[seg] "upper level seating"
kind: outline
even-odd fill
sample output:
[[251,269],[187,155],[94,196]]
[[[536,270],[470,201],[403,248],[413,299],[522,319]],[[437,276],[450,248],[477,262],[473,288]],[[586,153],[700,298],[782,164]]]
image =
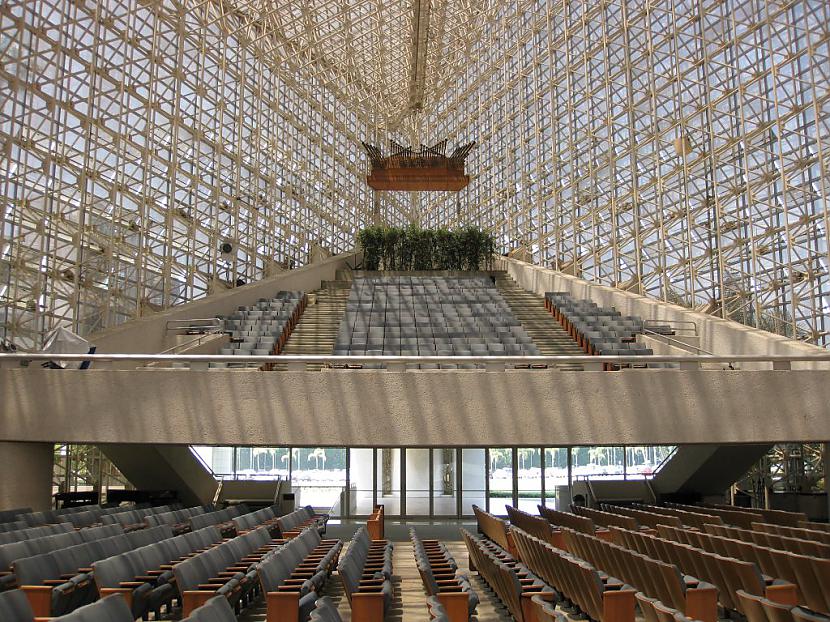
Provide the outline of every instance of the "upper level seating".
[[493,542],[470,533],[464,529],[460,529],[469,553],[470,570],[476,570],[504,604],[516,622],[534,622],[536,606],[532,601],[532,596],[539,596],[552,601],[559,601],[559,595],[546,583],[532,572],[528,564],[522,563]]
[[593,565],[597,569],[608,573],[632,586],[649,597],[657,599],[666,605],[683,612],[688,617],[705,622],[718,622],[717,589],[712,585],[682,572],[675,564],[670,564],[589,535],[566,529],[564,533],[569,551]]
[[602,577],[597,569],[587,562],[574,555],[557,548],[519,529],[513,529],[513,535],[520,558],[532,571],[553,588],[562,594],[566,601],[577,607],[591,619],[600,622],[633,622],[635,617],[635,590],[613,577]]
[[[307,303],[306,293],[299,291],[280,291],[273,299],[260,299],[256,305],[248,307],[244,306],[239,307],[238,311],[224,320],[225,330],[231,334],[231,343],[229,348],[224,348],[219,352],[224,355],[270,355],[279,353],[291,331],[296,324]],[[210,367],[244,367],[248,366],[259,367],[259,364],[211,363]]]
[[417,567],[428,596],[434,598],[443,608],[441,614],[445,616],[449,622],[466,622],[474,613],[479,602],[478,596],[471,586],[466,574],[459,572],[455,560],[444,545],[436,540],[422,540],[417,534],[416,529],[410,528],[410,538],[413,546]]
[[392,543],[384,540],[371,541],[365,526],[361,526],[356,532],[347,551],[339,562],[337,568],[352,610],[352,619],[356,622],[381,622],[389,608],[393,596],[392,575]]
[[[643,320],[635,316],[623,316],[613,308],[602,308],[592,301],[575,299],[568,292],[545,292],[545,303],[547,308],[587,353],[605,355],[652,355],[653,351],[637,342],[635,335],[643,333]],[[671,333],[668,326],[651,328],[656,332]]]
[[[491,280],[486,277],[448,277],[380,276],[355,278],[334,349],[334,354],[436,356],[489,355],[538,355],[539,351],[518,321]],[[434,368],[438,365],[423,364],[420,368]],[[465,363],[462,368],[476,367]],[[459,366],[445,365],[451,369]]]

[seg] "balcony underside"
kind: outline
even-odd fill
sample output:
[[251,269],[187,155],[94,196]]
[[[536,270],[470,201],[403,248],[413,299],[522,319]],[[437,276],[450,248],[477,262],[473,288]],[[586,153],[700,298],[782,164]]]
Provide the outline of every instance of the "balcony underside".
[[105,443],[146,443],[329,446],[533,446],[827,441],[830,437],[830,388],[826,371],[748,371],[652,370],[613,372],[504,371],[348,371],[294,372],[149,370],[133,371],[105,370],[76,371],[0,369],[0,393],[6,397],[0,416],[0,440]]

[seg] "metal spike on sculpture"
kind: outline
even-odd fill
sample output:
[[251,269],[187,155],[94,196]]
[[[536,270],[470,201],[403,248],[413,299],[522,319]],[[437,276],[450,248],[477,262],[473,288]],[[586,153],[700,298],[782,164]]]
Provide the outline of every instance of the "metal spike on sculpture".
[[385,157],[380,148],[363,142],[363,146],[369,157],[371,169],[367,179],[369,186],[376,190],[421,191],[459,191],[469,184],[470,178],[465,172],[465,160],[475,145],[475,141],[457,147],[450,156],[446,155],[447,143],[446,139],[431,146],[421,144],[417,151],[410,146],[406,147],[393,140],[389,141],[390,155]]

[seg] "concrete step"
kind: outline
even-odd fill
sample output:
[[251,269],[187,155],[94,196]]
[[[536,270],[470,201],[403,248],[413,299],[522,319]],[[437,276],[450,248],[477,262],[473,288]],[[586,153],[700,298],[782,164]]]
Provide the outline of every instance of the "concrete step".
[[[497,287],[514,314],[538,348],[541,354],[550,356],[579,355],[585,354],[578,345],[545,308],[543,298],[525,290],[518,286],[509,275],[497,275],[496,282]],[[556,367],[566,370],[575,370],[582,369],[582,365],[561,365]]]
[[[283,355],[328,355],[332,354],[340,324],[344,315],[351,284],[350,280],[324,281],[319,289],[309,293],[309,303],[294,330],[288,339],[282,351]],[[275,364],[275,370],[285,370],[285,364]],[[322,365],[312,365],[309,369],[320,369]]]

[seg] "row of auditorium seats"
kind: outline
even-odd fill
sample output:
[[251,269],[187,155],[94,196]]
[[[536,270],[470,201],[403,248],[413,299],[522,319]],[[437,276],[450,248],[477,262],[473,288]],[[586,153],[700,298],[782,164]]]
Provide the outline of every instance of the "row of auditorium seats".
[[805,521],[799,525],[813,525],[812,529],[801,526],[795,528],[776,524],[764,523],[753,523],[752,528],[757,531],[788,537],[799,538],[815,541],[826,544],[830,544],[830,531],[824,530],[820,527],[828,525],[820,523],[809,523]]
[[719,525],[724,524],[723,519],[719,516],[705,512],[703,508],[696,508],[693,510],[679,509],[674,507],[639,504],[633,504],[632,507],[638,509],[657,515],[669,517],[675,517],[680,520],[683,526],[690,527],[697,529],[703,529],[706,525],[715,524]]
[[223,540],[219,530],[214,526],[154,542],[127,552],[94,562],[92,568],[95,585],[101,597],[118,593],[124,597],[130,606],[135,618],[145,618],[152,611],[159,620],[162,608],[169,609],[173,599],[180,597],[174,579],[172,565],[219,544]]
[[738,589],[737,594],[748,622],[828,622],[829,618],[814,613],[804,608],[774,601],[761,596],[750,594]]
[[727,510],[733,513],[737,511],[749,514],[760,514],[763,520],[760,522],[767,522],[784,526],[799,527],[799,523],[808,521],[807,515],[803,512],[799,512],[760,508],[753,508],[737,507],[733,505],[706,503],[700,503],[696,505],[703,509],[716,509]]
[[[603,308],[589,300],[576,299],[566,292],[545,292],[545,305],[548,310],[573,338],[588,354],[605,355],[653,355],[653,350],[636,341],[636,335],[644,333],[644,325],[641,318],[634,316],[622,316],[620,312],[613,308]],[[666,335],[673,334],[670,327],[666,325],[651,326],[649,330]],[[664,367],[672,364],[650,363],[648,367]]]
[[615,577],[601,574],[599,570],[588,562],[516,528],[511,530],[519,558],[527,565],[529,569],[549,585],[558,591],[565,600],[564,609],[576,609],[597,622],[633,622],[635,615],[635,590]]
[[472,507],[477,523],[479,532],[511,555],[515,555],[515,551],[507,522],[500,518],[484,510],[473,503]]
[[182,601],[182,615],[186,616],[216,595],[224,596],[237,611],[243,608],[259,593],[257,575],[257,565],[268,552],[281,545],[281,541],[273,541],[266,526],[231,539],[176,564],[172,568],[173,577]]
[[795,586],[791,583],[762,574],[756,564],[729,556],[723,556],[708,552],[703,549],[659,536],[612,527],[612,542],[650,556],[667,563],[674,564],[685,571],[691,571],[698,578],[714,585],[718,590],[719,603],[725,610],[743,613],[735,591],[741,589],[756,594],[763,595],[774,600],[795,602],[797,598]]
[[536,576],[529,564],[523,563],[513,556],[496,542],[470,533],[465,529],[460,529],[468,551],[470,569],[478,572],[480,576],[494,592],[516,622],[533,622],[536,618],[536,604],[531,600],[535,596],[554,602],[560,600],[560,596],[544,579]]
[[722,557],[732,557],[754,563],[763,574],[792,584],[797,590],[797,604],[802,604],[817,612],[830,616],[830,559],[792,553],[778,549],[694,530],[660,526],[657,531],[661,537],[694,547]]
[[511,527],[515,526],[532,535],[559,548],[564,548],[564,543],[561,536],[561,529],[557,528],[548,520],[540,515],[536,516],[509,505],[505,505]]
[[556,510],[547,506],[537,505],[540,516],[544,518],[554,527],[567,527],[577,531],[591,535],[596,534],[600,528],[596,527],[592,519],[588,517],[578,515],[573,513]]
[[[18,531],[33,527],[66,523],[76,528],[86,527],[113,522],[112,517],[135,510],[132,506],[103,507],[98,505],[88,505],[56,510],[50,510],[34,512],[29,508],[21,508],[13,510],[8,510],[3,513],[4,519],[0,526],[0,541],[5,541],[1,538],[5,533]],[[147,508],[140,510],[148,513],[155,513],[169,509],[166,505],[162,508]]]
[[[144,522],[146,527],[152,527],[162,525],[169,525],[173,530],[174,534],[180,534],[191,530],[191,518],[205,513],[214,511],[213,505],[208,506],[195,506],[186,508],[176,509],[165,512],[151,514],[144,517]],[[247,510],[242,503],[240,506],[236,506],[240,512]]]
[[10,589],[16,586],[17,579],[12,569],[13,564],[16,560],[31,557],[64,548],[118,535],[125,533],[121,525],[104,525],[106,526],[93,527],[26,539],[15,542],[0,544],[0,589]]
[[[389,277],[356,278],[353,283],[346,309],[336,340],[334,353],[338,355],[470,356],[479,355],[538,355],[539,351],[490,279],[483,277]],[[442,365],[441,368],[475,368],[472,364]],[[421,368],[437,368],[436,364],[423,364]]]
[[257,567],[257,571],[261,589],[266,596],[266,622],[302,622],[307,620],[318,596],[337,565],[343,544],[340,540],[333,539],[323,540],[318,530],[312,525],[305,528],[298,536],[287,541],[285,545],[265,557]]
[[147,516],[164,513],[174,510],[178,508],[168,505],[130,509],[119,512],[103,515],[100,522],[104,525],[111,524],[120,524],[127,531],[143,529],[147,526],[144,519]]
[[683,522],[679,517],[656,513],[629,506],[617,506],[609,504],[601,504],[601,509],[607,513],[625,516],[635,520],[638,524],[638,528],[649,528],[656,529],[657,525],[662,524],[679,527],[683,526]]
[[337,567],[345,592],[351,607],[352,619],[356,622],[378,622],[382,620],[389,609],[393,597],[392,572],[392,558],[393,544],[385,540],[371,540],[365,526],[361,526],[355,533],[348,549],[341,559]]
[[[300,291],[280,291],[272,299],[260,299],[254,306],[242,306],[233,314],[223,320],[225,331],[230,334],[230,347],[221,349],[220,354],[246,356],[279,354],[287,339],[303,312],[307,304],[307,295]],[[211,368],[260,367],[259,363],[210,363]]]
[[467,622],[474,614],[479,602],[478,594],[472,589],[468,576],[459,570],[454,558],[443,544],[436,540],[422,540],[417,534],[416,529],[410,528],[410,540],[412,544],[418,570],[427,595],[436,599],[444,608],[443,614],[452,622]]
[[622,546],[565,528],[563,532],[567,550],[601,570],[629,584],[639,592],[685,614],[689,618],[706,622],[718,622],[718,594],[715,586],[683,572],[677,565],[663,562],[642,553],[632,551]]
[[705,525],[704,531],[710,534],[730,538],[734,540],[753,543],[764,547],[786,551],[792,553],[830,559],[830,545],[811,539],[789,537],[767,532],[722,525]]
[[169,526],[160,527],[107,537],[16,560],[11,564],[18,588],[26,593],[37,616],[52,616],[61,615],[98,598],[90,572],[92,563],[173,536]]

